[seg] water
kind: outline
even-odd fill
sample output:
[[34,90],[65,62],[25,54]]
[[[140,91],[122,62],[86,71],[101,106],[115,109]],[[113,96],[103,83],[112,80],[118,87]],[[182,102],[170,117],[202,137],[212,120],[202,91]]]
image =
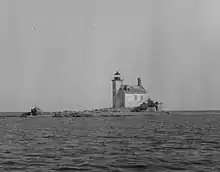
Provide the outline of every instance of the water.
[[23,172],[38,172],[42,171],[49,172],[55,171],[62,172],[78,171],[105,172],[147,172],[184,171],[191,172],[220,171],[220,117],[220,113],[212,114],[209,111],[204,113],[200,112],[196,114],[188,113],[188,115],[168,115],[147,116],[141,115],[137,116],[115,117],[109,117],[101,118],[97,117],[83,118],[62,118],[40,117],[23,119],[17,118],[0,118],[0,171]]

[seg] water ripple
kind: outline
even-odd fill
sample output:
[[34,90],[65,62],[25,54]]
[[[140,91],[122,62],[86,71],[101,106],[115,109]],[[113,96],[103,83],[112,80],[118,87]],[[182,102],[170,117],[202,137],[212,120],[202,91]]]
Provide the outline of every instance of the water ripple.
[[26,119],[12,118],[4,119],[0,119],[0,169],[7,171],[31,171],[35,172],[46,171],[85,171],[116,172],[155,171],[159,172],[172,171],[185,171],[189,172],[200,171],[209,172],[220,171],[220,165],[219,161],[220,157],[220,140],[219,136],[220,132],[220,117],[217,115],[204,114],[200,115],[192,115],[185,115],[137,116],[131,116],[112,118],[101,118],[97,117],[89,118],[65,118],[59,119],[47,117]]

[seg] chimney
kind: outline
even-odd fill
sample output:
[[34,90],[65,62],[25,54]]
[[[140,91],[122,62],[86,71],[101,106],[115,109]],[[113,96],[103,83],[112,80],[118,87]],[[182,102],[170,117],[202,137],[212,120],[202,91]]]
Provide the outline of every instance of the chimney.
[[138,86],[141,86],[141,78],[139,77],[137,78],[138,82]]

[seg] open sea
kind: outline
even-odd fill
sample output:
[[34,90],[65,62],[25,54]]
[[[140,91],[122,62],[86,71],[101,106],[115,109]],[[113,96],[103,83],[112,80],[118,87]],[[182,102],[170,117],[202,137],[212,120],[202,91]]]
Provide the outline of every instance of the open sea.
[[[200,112],[174,112],[170,114],[156,115],[139,115],[133,116],[111,117],[63,118],[41,117],[26,118],[22,119],[18,117],[0,117],[0,171],[21,172],[85,172],[175,172],[220,172],[220,112],[216,111],[202,111]],[[6,115],[2,112],[0,115]]]

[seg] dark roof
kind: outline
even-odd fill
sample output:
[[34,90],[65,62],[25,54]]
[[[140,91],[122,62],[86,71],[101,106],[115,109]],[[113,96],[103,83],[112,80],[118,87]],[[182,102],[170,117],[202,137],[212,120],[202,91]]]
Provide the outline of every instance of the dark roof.
[[132,86],[128,85],[124,85],[120,88],[124,91],[125,91],[126,94],[146,94],[147,92],[143,86],[142,85],[138,86],[139,85]]
[[121,74],[117,71],[114,75],[119,75]]

